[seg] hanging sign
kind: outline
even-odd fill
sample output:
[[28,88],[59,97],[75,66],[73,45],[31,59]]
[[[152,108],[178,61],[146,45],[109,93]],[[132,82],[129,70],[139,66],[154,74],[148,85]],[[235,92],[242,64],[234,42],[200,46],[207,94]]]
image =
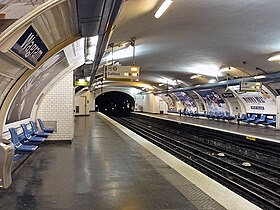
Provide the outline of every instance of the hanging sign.
[[35,30],[31,24],[26,31],[23,34],[12,47],[11,50],[13,52],[21,58],[23,59],[33,66],[35,66],[43,57],[46,53],[47,53],[48,49],[40,37]]
[[262,84],[257,82],[240,82],[240,91],[243,92],[261,92],[262,88]]
[[128,81],[139,81],[140,71],[140,67],[134,66],[105,66],[104,69],[105,80],[111,80]]

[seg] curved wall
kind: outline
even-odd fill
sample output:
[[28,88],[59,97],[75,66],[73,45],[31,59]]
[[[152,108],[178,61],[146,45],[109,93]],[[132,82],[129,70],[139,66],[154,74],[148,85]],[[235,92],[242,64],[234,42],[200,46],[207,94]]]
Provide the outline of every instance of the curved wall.
[[14,99],[9,110],[6,121],[7,124],[10,123],[28,118],[30,117],[33,106],[37,98],[47,84],[55,77],[61,72],[68,67],[68,63],[63,50],[57,54],[47,61],[27,79],[24,84],[20,89]]

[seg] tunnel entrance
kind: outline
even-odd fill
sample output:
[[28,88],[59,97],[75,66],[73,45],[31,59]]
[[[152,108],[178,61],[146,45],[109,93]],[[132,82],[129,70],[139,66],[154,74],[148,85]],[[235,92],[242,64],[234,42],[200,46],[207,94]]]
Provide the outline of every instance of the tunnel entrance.
[[131,113],[130,112],[134,110],[135,104],[134,98],[127,94],[122,92],[114,91],[110,91],[112,92],[107,92],[100,95],[95,99],[96,111],[99,111],[107,115],[112,116],[127,116]]

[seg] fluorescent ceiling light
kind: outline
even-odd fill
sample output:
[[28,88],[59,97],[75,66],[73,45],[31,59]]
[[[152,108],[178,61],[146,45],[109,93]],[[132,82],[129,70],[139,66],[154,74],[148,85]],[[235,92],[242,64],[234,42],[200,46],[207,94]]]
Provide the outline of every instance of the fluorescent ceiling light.
[[194,75],[189,78],[192,79],[201,78],[202,76],[198,74]]
[[231,70],[231,67],[229,66],[221,66],[219,70],[219,72],[226,72]]
[[97,36],[89,37],[86,38],[87,40],[86,48],[87,46],[86,55],[86,60],[91,60],[93,61],[95,57],[96,52],[96,48],[98,40],[98,34]]
[[220,71],[219,70],[220,68],[218,66],[214,65],[195,65],[191,67],[187,67],[189,73],[190,72],[196,74],[207,76],[215,77],[220,76],[222,75]]
[[165,0],[161,6],[160,7],[155,14],[155,18],[157,18],[161,17],[161,16],[167,9],[172,3],[174,1],[170,0]]
[[280,54],[276,54],[272,56],[267,59],[269,61],[280,61]]
[[168,85],[174,86],[178,84],[176,83],[180,82],[176,79],[171,79],[164,77],[163,77],[158,80],[159,84],[159,86]]
[[86,60],[85,63],[86,65],[93,64],[93,61],[91,60]]
[[254,79],[262,79],[267,77],[264,75],[257,75],[259,76],[254,76]]
[[102,58],[108,61],[109,59],[109,61],[113,59],[116,60],[124,58],[132,57],[133,55],[133,47],[130,45],[129,47],[121,50],[115,51],[114,50],[113,55],[111,51],[105,58]]
[[214,79],[212,79],[207,82],[209,83],[215,83],[217,81]]

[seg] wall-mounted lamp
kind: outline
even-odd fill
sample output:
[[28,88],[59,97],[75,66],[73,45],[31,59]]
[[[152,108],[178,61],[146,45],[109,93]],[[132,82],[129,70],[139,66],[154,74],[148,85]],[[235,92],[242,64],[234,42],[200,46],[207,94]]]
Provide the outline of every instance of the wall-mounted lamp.
[[155,18],[157,18],[161,17],[161,16],[173,2],[172,0],[165,0],[161,6],[160,7],[155,14]]

